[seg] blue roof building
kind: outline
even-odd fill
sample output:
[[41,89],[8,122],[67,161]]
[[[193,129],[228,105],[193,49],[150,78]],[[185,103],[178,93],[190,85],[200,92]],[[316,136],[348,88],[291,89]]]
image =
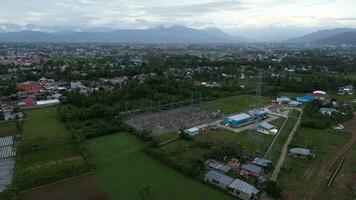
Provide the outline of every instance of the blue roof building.
[[234,115],[229,117],[225,117],[224,120],[224,124],[227,125],[232,126],[230,127],[236,128],[241,126],[252,122],[253,121],[253,117],[251,115],[244,113],[236,115]]
[[307,103],[315,99],[315,97],[307,95],[305,96],[297,97],[296,101],[297,100],[299,102],[305,104],[303,103]]

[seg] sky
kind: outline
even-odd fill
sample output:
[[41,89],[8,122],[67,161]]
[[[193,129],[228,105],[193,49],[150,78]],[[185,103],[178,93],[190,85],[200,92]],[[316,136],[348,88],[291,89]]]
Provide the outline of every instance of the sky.
[[356,27],[356,0],[59,0],[0,0],[0,26],[5,29],[4,24],[14,24],[22,27],[32,25],[52,27],[76,27],[80,29],[100,27],[109,27],[115,29],[142,29],[159,26],[163,26],[182,25],[195,28],[217,27],[229,33],[235,33],[253,30],[267,30],[271,31],[282,30],[305,30],[342,27]]

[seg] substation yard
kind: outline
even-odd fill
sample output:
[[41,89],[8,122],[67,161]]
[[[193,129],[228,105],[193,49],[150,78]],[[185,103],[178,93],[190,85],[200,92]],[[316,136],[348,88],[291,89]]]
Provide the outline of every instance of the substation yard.
[[195,106],[188,106],[174,109],[151,113],[147,113],[131,117],[125,121],[129,125],[139,130],[150,130],[153,134],[158,135],[165,133],[178,131],[181,127],[187,128],[217,120],[217,116],[212,112],[206,110],[202,108]]

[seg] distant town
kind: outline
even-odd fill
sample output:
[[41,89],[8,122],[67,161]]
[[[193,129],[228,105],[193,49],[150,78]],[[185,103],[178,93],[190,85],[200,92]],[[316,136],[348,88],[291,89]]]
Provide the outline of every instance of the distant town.
[[354,114],[356,107],[356,48],[352,45],[281,43],[203,43],[199,44],[95,43],[0,43],[0,199],[112,199],[301,199],[356,199],[355,164],[356,121]]

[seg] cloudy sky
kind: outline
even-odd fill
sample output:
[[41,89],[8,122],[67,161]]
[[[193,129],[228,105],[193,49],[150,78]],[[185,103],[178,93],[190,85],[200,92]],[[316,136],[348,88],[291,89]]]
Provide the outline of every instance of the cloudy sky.
[[217,27],[229,32],[233,32],[237,30],[247,30],[265,28],[300,28],[305,29],[316,28],[352,27],[356,27],[356,0],[59,0],[0,0],[0,24],[14,24],[22,26],[33,24],[40,26],[67,26],[84,28],[99,27],[124,28],[148,28],[162,25],[166,26],[173,25],[183,25],[196,28],[213,27]]

